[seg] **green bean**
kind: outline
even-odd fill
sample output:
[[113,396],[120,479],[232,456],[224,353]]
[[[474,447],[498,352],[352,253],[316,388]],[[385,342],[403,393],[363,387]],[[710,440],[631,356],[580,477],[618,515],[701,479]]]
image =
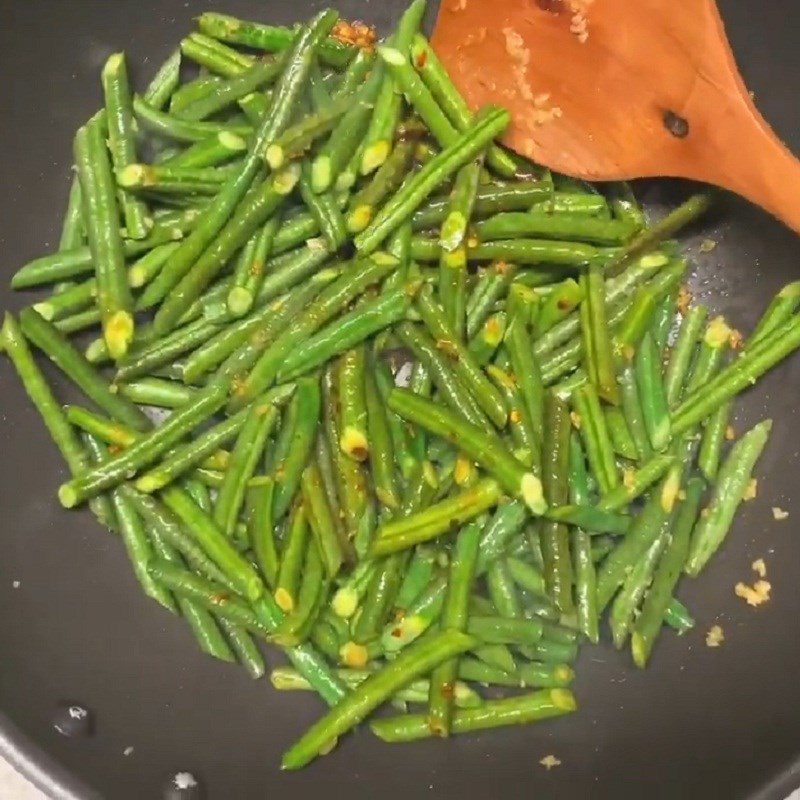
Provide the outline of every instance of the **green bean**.
[[434,341],[418,326],[408,322],[397,326],[396,331],[401,341],[411,349],[419,364],[423,366],[435,384],[445,402],[457,413],[471,424],[482,427],[485,423],[484,414],[473,397],[451,367],[451,363]]
[[[545,516],[555,521],[584,528],[596,534],[625,535],[630,528],[631,520],[628,516],[613,513],[605,508],[603,501],[597,506],[592,506],[587,503],[580,505],[574,504],[555,507],[551,507]],[[670,456],[666,461],[667,465],[673,464],[674,458]],[[573,437],[573,446],[576,441]],[[584,453],[581,447],[580,454]]]
[[742,500],[754,467],[767,441],[772,425],[772,420],[766,420],[758,424],[742,437],[732,448],[719,470],[714,488],[714,492],[708,506],[692,532],[691,545],[685,568],[688,575],[697,576],[724,540],[736,511]]
[[593,386],[588,384],[576,390],[572,396],[572,402],[579,419],[579,431],[586,450],[591,471],[597,482],[603,496],[611,492],[620,484],[614,457],[613,449],[599,400]]
[[643,418],[652,447],[656,451],[662,451],[669,442],[671,431],[670,419],[664,386],[661,376],[660,359],[653,337],[648,333],[643,339],[635,357],[635,369],[637,386],[641,401]]
[[[447,594],[442,612],[441,625],[443,630],[458,630],[463,632],[466,628],[468,615],[468,602],[476,566],[482,526],[476,522],[462,528],[456,539],[454,554],[450,567]],[[449,735],[454,704],[453,689],[458,671],[458,659],[451,659],[438,666],[432,674],[429,698],[429,712],[431,729],[438,735],[443,736]]]
[[40,349],[91,399],[102,409],[116,420],[141,431],[147,429],[150,424],[148,418],[137,408],[135,404],[113,392],[103,378],[53,325],[46,321],[34,309],[24,309],[20,314],[20,325],[25,336]]
[[522,500],[533,513],[542,514],[546,509],[540,480],[530,472],[526,472],[523,466],[506,451],[502,443],[495,435],[463,421],[450,411],[401,389],[394,389],[389,396],[389,407],[405,419],[416,424],[424,429],[449,441],[495,476],[506,492]]
[[[545,264],[558,275],[571,268],[577,269],[586,268],[600,256],[600,251],[593,246],[579,243],[536,239],[512,239],[473,244],[469,241],[467,247],[467,257],[469,261],[499,261],[510,262],[520,265],[536,265]],[[441,247],[436,239],[415,236],[412,242],[412,257],[420,261],[437,261],[441,256]],[[381,213],[375,219],[380,219]]]
[[425,324],[440,349],[445,350],[453,359],[453,371],[472,395],[475,401],[494,424],[501,428],[506,424],[507,416],[504,401],[497,390],[486,377],[465,346],[446,320],[445,312],[434,299],[431,287],[424,287],[417,298],[416,305]]
[[174,50],[159,68],[142,95],[143,99],[153,108],[160,110],[165,106],[179,84],[180,78],[181,55],[180,50]]
[[458,132],[439,106],[431,93],[411,65],[404,51],[388,46],[379,46],[377,50],[396,86],[396,90],[403,94],[411,107],[420,118],[430,133],[440,146],[445,147],[451,146],[458,136]]
[[134,333],[133,302],[126,278],[123,249],[117,221],[119,215],[110,160],[104,139],[104,125],[97,115],[77,131],[75,139],[74,152],[77,173],[81,184],[84,218],[86,222],[89,248],[94,264],[97,283],[97,303],[101,314],[103,334],[112,357],[118,359],[126,353]]
[[[208,269],[197,270],[196,261],[231,219],[231,215],[250,187],[259,169],[260,155],[266,142],[271,141],[286,125],[307,74],[315,47],[331,28],[335,20],[335,12],[322,11],[300,33],[286,58],[284,70],[275,88],[272,102],[252,140],[248,154],[241,169],[223,188],[203,214],[192,233],[165,266],[156,282],[151,284],[148,299],[154,303],[164,299],[176,285],[191,274],[197,273],[202,284],[205,280],[207,271],[218,270],[221,265],[219,259],[225,257],[225,245],[234,237],[230,235],[214,242],[211,254],[207,256]],[[284,196],[278,190],[292,189],[284,182],[266,181],[264,185],[271,187],[280,198]],[[173,292],[169,298],[179,298],[168,310],[177,310],[184,301],[181,293]],[[159,311],[162,315],[161,329],[168,329],[170,320],[163,307]],[[269,191],[263,201],[269,205],[277,200]],[[228,227],[231,233],[238,226]]]
[[268,403],[255,403],[250,409],[240,429],[233,451],[214,505],[213,518],[221,530],[229,537],[233,535],[245,496],[247,481],[251,478],[262,455],[266,441],[275,423],[277,413],[274,406]]
[[674,209],[657,223],[643,230],[627,243],[622,250],[606,267],[610,274],[616,274],[621,267],[625,266],[632,260],[655,249],[660,243],[670,238],[681,229],[692,222],[706,211],[710,204],[710,196],[706,194],[696,194]]
[[651,540],[629,572],[619,592],[613,601],[609,614],[609,623],[612,633],[612,639],[616,648],[620,649],[624,644],[633,622],[634,616],[651,581],[654,573],[671,538],[676,515],[674,510],[662,524],[656,536]]
[[477,516],[497,504],[500,496],[500,486],[495,480],[485,479],[473,487],[431,506],[427,509],[403,518],[387,522],[378,529],[371,551],[372,556],[384,555],[402,550],[422,542],[428,541]]
[[68,334],[78,332],[100,324],[100,314],[96,307],[69,316],[55,322],[55,327],[62,333]]
[[533,352],[531,338],[522,313],[510,313],[504,341],[505,350],[509,357],[513,371],[513,377],[518,386],[526,407],[537,441],[541,443],[543,439],[544,393],[540,364]]
[[254,234],[242,250],[234,275],[233,286],[228,295],[227,304],[229,312],[238,319],[250,310],[264,281],[265,273],[265,263],[270,253],[275,236],[282,222],[282,215],[279,209],[262,227],[261,230]]
[[82,246],[85,242],[85,225],[83,220],[82,201],[82,194],[78,177],[73,176],[70,186],[67,207],[64,214],[58,248],[59,252],[68,251]]
[[184,528],[181,522],[174,514],[155,498],[141,493],[128,484],[122,484],[118,490],[139,514],[154,537],[154,543],[163,540],[180,553],[195,572],[208,579],[221,584],[235,592],[235,586],[224,573]]
[[609,332],[606,308],[604,281],[602,269],[593,265],[587,272],[581,275],[580,282],[584,297],[579,309],[580,315],[584,365],[591,382],[595,387],[599,396],[611,403],[617,404],[619,400],[611,342]]
[[309,522],[323,562],[326,573],[331,580],[335,577],[347,555],[337,535],[323,486],[319,467],[312,461],[304,470],[301,478],[302,496],[307,510]]
[[417,463],[417,459],[411,451],[411,446],[409,434],[405,424],[397,414],[387,408],[388,397],[394,385],[394,379],[389,370],[388,366],[379,359],[376,359],[374,364],[375,370],[375,378],[377,383],[389,428],[393,452],[400,472],[404,479],[408,479]]
[[428,586],[412,604],[406,609],[406,613],[387,625],[381,635],[380,643],[384,651],[388,654],[395,653],[406,646],[427,631],[439,616],[445,600],[447,581],[445,575],[437,574]]
[[[544,414],[545,418],[542,463],[542,470],[545,498],[549,506],[564,505],[568,499],[568,480],[570,440],[570,421],[567,406],[549,392],[545,397]],[[548,594],[557,608],[564,614],[571,614],[574,609],[572,597],[573,574],[569,546],[569,536],[565,525],[548,519],[541,528],[541,543],[544,562],[544,573]]]
[[324,575],[322,558],[315,539],[309,540],[302,572],[302,581],[296,605],[280,624],[273,635],[272,639],[283,646],[297,645],[305,641],[318,617],[329,590],[329,582]]
[[[118,487],[110,493],[111,502],[118,524],[121,537],[136,578],[145,594],[173,613],[177,611],[175,603],[169,592],[153,579],[148,570],[148,564],[152,558],[154,549],[141,518],[124,493]],[[86,434],[87,440],[91,442],[99,459],[107,455],[106,447],[90,434]]]
[[638,460],[647,460],[652,457],[653,453],[644,420],[634,368],[629,364],[624,364],[619,372],[618,377],[620,392],[621,408],[630,433],[636,447]]
[[367,415],[367,435],[370,451],[369,459],[375,493],[379,502],[387,508],[393,509],[399,506],[397,481],[395,475],[395,457],[387,410],[376,381],[376,366],[373,360],[365,371],[364,386]]
[[161,498],[167,506],[182,522],[188,531],[211,559],[215,562],[238,592],[250,600],[256,600],[263,592],[263,583],[252,565],[238,553],[230,541],[215,523],[213,519],[199,508],[185,491],[174,485],[164,489],[161,493]]
[[433,547],[422,545],[416,548],[410,560],[395,600],[396,606],[399,611],[404,613],[418,598],[431,581],[437,566],[438,551]]
[[324,428],[330,454],[335,470],[337,492],[347,539],[357,538],[361,541],[371,535],[374,525],[373,508],[367,485],[366,473],[361,464],[345,455],[339,447],[340,437],[338,383],[338,362],[330,362],[323,376],[323,390]]
[[794,282],[784,286],[775,296],[765,310],[747,341],[747,347],[751,346],[772,332],[781,325],[787,322],[795,312],[800,304],[800,282]]
[[[24,266],[12,277],[11,286],[15,289],[29,288],[45,284],[73,278],[91,272],[94,266],[93,257],[89,247],[78,247],[78,248],[33,260]],[[149,252],[158,246],[181,238],[183,234],[181,229],[176,227],[163,227],[159,225],[154,228],[145,240],[124,240],[123,245],[124,257],[130,257]]]
[[[119,173],[136,161],[136,151],[130,91],[124,53],[115,53],[108,58],[101,72],[105,103],[106,117],[108,125],[108,145],[114,170]],[[123,192],[121,196],[121,205],[128,236],[134,239],[143,239],[152,225],[147,207],[142,200]]]
[[522,611],[520,597],[515,584],[506,563],[503,559],[497,559],[489,566],[486,577],[486,584],[495,613],[506,618],[522,618]]
[[679,286],[674,286],[672,290],[663,297],[657,306],[651,326],[651,334],[656,349],[658,353],[663,355],[675,318],[679,290]]
[[299,381],[283,423],[273,454],[274,479],[276,484],[273,513],[275,521],[281,519],[288,509],[299,487],[301,475],[309,459],[314,443],[320,414],[321,400],[318,376],[310,376]]
[[320,230],[330,250],[336,251],[344,244],[348,236],[347,228],[345,220],[332,193],[328,192],[318,194],[312,186],[311,168],[306,162],[301,169],[300,188],[301,197],[307,209],[317,221]]
[[374,257],[356,261],[340,278],[325,288],[300,316],[295,319],[291,330],[287,330],[263,351],[247,377],[236,389],[229,406],[233,408],[240,407],[272,383],[281,367],[284,359],[299,343],[310,336],[370,285],[382,279],[396,264],[395,259],[380,252]]
[[[472,338],[477,334],[478,329],[489,316],[495,303],[501,299],[508,291],[516,274],[516,268],[501,261],[492,265],[483,275],[482,285],[484,290],[473,293],[468,302],[466,312],[466,331],[467,337]],[[506,333],[511,320],[509,316],[507,320]]]
[[524,212],[504,212],[478,223],[475,227],[475,234],[482,241],[486,242],[500,239],[531,238],[583,242],[594,244],[611,246],[623,244],[635,233],[635,229],[628,223],[615,220],[605,220],[579,215],[571,216],[566,214],[558,215],[529,211]]
[[[366,175],[378,168],[387,159],[395,137],[395,132],[400,119],[402,100],[395,78],[388,73],[384,75],[362,146],[362,153],[359,170],[362,175]],[[425,10],[425,0],[414,0],[403,13],[394,34],[390,37],[389,42],[402,53],[406,52],[410,46],[413,37],[419,29]]]
[[602,611],[611,599],[630,571],[657,537],[672,511],[679,491],[684,464],[676,462],[650,493],[643,508],[634,521],[627,535],[613,549],[605,559],[598,572],[597,591],[598,609]]
[[168,110],[171,115],[180,116],[180,111],[201,98],[205,98],[213,92],[215,87],[221,84],[222,80],[219,76],[211,74],[200,74],[196,78],[181,85],[170,97]]
[[[193,195],[215,195],[232,173],[232,169],[225,167],[205,167],[201,168],[180,166],[169,164],[147,164],[131,163],[117,173],[117,185],[130,192],[148,193],[159,197]],[[234,170],[237,165],[231,165]]]
[[368,183],[354,195],[350,202],[346,220],[348,231],[352,234],[358,233],[368,226],[383,199],[394,193],[408,174],[414,143],[413,139],[407,137],[398,141],[387,159],[380,167]]
[[253,57],[229,47],[214,38],[198,32],[193,32],[180,43],[182,53],[199,65],[216,74],[226,77],[232,77],[239,74],[252,65],[254,61]]
[[[295,41],[297,29],[264,25],[256,22],[244,21],[231,16],[214,12],[204,12],[198,18],[198,28],[206,35],[222,41],[262,50],[272,53],[278,53],[289,49]],[[336,67],[344,67],[353,55],[356,49],[330,37],[321,39],[318,48],[318,55],[326,63]]]
[[538,471],[540,467],[539,440],[536,434],[526,405],[514,377],[494,365],[489,365],[486,370],[492,380],[501,392],[503,396],[508,414],[510,436],[515,448],[515,454],[520,460]]
[[583,298],[583,289],[574,279],[568,278],[555,287],[553,291],[548,294],[543,301],[533,329],[535,338],[539,338],[556,324],[568,316],[579,304]]
[[195,404],[173,413],[162,426],[138,440],[123,452],[92,469],[84,471],[81,475],[62,485],[59,490],[59,499],[64,507],[72,507],[108,488],[117,485],[153,461],[219,408],[224,401],[226,390],[224,386],[215,385],[198,393]]
[[224,131],[199,141],[187,148],[177,155],[163,162],[162,166],[168,166],[172,168],[197,169],[203,169],[215,167],[240,155],[248,148],[245,139],[228,132]]
[[263,657],[247,631],[229,620],[222,618],[219,621],[231,646],[235,652],[238,660],[246,670],[252,679],[259,679],[265,674],[266,668]]
[[[306,690],[311,688],[307,681],[294,669],[286,667],[279,667],[271,671],[270,679],[274,688],[280,691]],[[429,689],[429,680],[421,679],[413,682],[395,694],[394,699],[409,703],[425,703],[428,697]],[[454,702],[457,708],[474,708],[480,704],[481,699],[475,691],[466,683],[459,681],[453,686]],[[367,670],[339,669],[336,675],[351,688],[355,688],[366,680],[372,673]]]
[[215,122],[183,120],[157,110],[149,105],[140,97],[134,96],[132,102],[133,113],[138,124],[143,128],[159,137],[180,142],[194,143],[222,133],[227,133],[237,136],[247,138],[253,135],[253,128],[249,125],[219,123]]
[[[238,434],[245,422],[247,412],[243,411],[210,428],[193,440],[178,446],[169,452],[163,460],[140,475],[135,482],[136,488],[143,493],[152,493],[166,486],[216,452],[220,446]],[[270,405],[265,401],[261,407],[266,408]]]
[[275,490],[275,481],[268,480],[263,484],[249,488],[247,494],[247,529],[248,537],[259,568],[266,584],[271,587],[275,585],[278,575],[278,554],[273,533],[272,516],[272,506]]
[[570,644],[559,642],[555,642],[548,639],[542,638],[537,644],[528,646],[532,660],[553,664],[570,663],[576,659],[578,651],[578,645],[575,643]]
[[348,456],[358,461],[364,461],[369,457],[370,448],[367,436],[367,415],[364,380],[366,353],[363,345],[346,351],[341,357],[338,374],[339,383],[338,388],[340,411],[340,449]]
[[294,609],[297,599],[297,594],[300,584],[300,574],[309,539],[308,535],[309,531],[308,519],[305,507],[302,502],[296,502],[293,506],[289,519],[284,541],[278,573],[275,585],[274,597],[277,604],[283,611],[290,612]]
[[312,171],[311,180],[314,191],[320,193],[334,188],[340,189],[337,180],[345,170],[348,164],[357,152],[362,138],[366,133],[383,77],[383,70],[373,69],[346,112],[340,117],[326,141],[319,149],[312,163]]
[[118,388],[119,395],[137,404],[161,408],[176,409],[194,400],[195,391],[175,381],[158,378],[143,378],[138,381],[120,384]]
[[672,435],[677,435],[688,430],[706,417],[721,404],[731,399],[800,345],[800,316],[796,315],[788,322],[777,328],[746,351],[728,366],[720,371],[714,378],[688,395],[673,413]]
[[607,406],[604,410],[606,424],[613,446],[615,452],[624,458],[634,461],[638,459],[638,450],[629,428],[625,417],[621,409],[613,406]]
[[[618,303],[629,296],[637,286],[643,283],[664,267],[669,264],[669,259],[660,253],[654,253],[640,258],[637,262],[633,263],[621,274],[608,280],[605,287],[606,291],[605,296],[607,308],[612,308]],[[580,324],[578,315],[574,314],[567,317],[537,339],[534,345],[535,353],[540,357],[571,340],[579,331]]]
[[666,399],[670,408],[675,407],[679,402],[689,368],[691,358],[707,317],[707,309],[703,306],[696,305],[683,318],[674,347],[671,352],[664,379]]
[[[480,218],[486,217],[498,212],[527,209],[532,203],[547,196],[548,190],[541,181],[518,181],[513,183],[483,186],[478,186],[473,212],[474,216]],[[415,231],[424,230],[440,225],[445,220],[449,201],[447,197],[441,198],[436,197],[430,200],[415,211],[412,217],[412,224]]]
[[653,576],[653,580],[644,601],[641,612],[634,625],[631,641],[631,648],[634,661],[639,668],[644,668],[660,630],[672,597],[672,593],[683,570],[689,550],[690,536],[697,519],[701,500],[706,485],[700,477],[693,477],[686,483],[685,497],[679,505],[671,539]]
[[[174,363],[178,357],[208,340],[219,330],[219,325],[201,318],[161,338],[147,336],[140,348],[135,348],[120,363],[115,376],[115,381],[122,382],[149,375],[159,368]],[[87,350],[87,357],[99,361],[103,355],[101,344],[95,352],[95,344],[91,343]]]
[[682,635],[692,629],[695,625],[695,621],[691,616],[688,610],[677,599],[673,598],[667,607],[664,617],[664,622],[677,631],[678,635]]
[[706,384],[717,372],[722,364],[722,360],[730,344],[731,330],[721,315],[710,321],[700,342],[691,372],[686,383],[685,392],[687,396]]
[[[10,313],[6,313],[2,330],[4,348],[10,358],[28,396],[37,409],[52,438],[73,476],[81,474],[86,470],[88,463],[87,455],[59,404],[56,400],[34,360],[23,334],[16,321]],[[92,501],[91,508],[96,517],[112,530],[116,527],[112,511],[106,498],[100,497]]]
[[414,678],[425,674],[442,662],[471,648],[475,643],[474,638],[459,632],[451,630],[440,633],[428,640],[414,645],[381,670],[373,675],[339,703],[336,708],[310,728],[284,755],[281,767],[285,769],[297,769],[311,761],[328,745],[363,719],[373,710]]
[[503,311],[490,315],[481,326],[479,331],[469,340],[468,349],[476,363],[480,366],[486,366],[491,360],[505,335],[507,317]]
[[399,321],[405,316],[411,300],[409,290],[403,287],[382,293],[373,300],[368,300],[360,304],[349,313],[338,318],[291,352],[284,361],[278,374],[278,380],[288,380],[305,373],[354,346],[359,345],[367,338]]
[[[219,586],[163,562],[157,561],[149,566],[152,573],[176,592],[190,597],[208,608],[237,622],[261,635],[270,635],[282,621],[282,613],[268,596],[263,596],[253,608],[230,596]],[[312,647],[305,644],[285,649],[287,657],[329,705],[336,705],[348,692]]]
[[[574,569],[575,601],[578,628],[589,641],[595,643],[599,642],[599,615],[597,605],[597,579],[592,550],[592,537],[583,527],[577,526],[570,532],[571,557]],[[569,499],[576,509],[586,509],[590,501],[589,475],[587,470],[585,456],[578,435],[573,432],[571,436],[569,470]]]
[[676,458],[674,454],[668,452],[661,454],[655,454],[640,467],[629,472],[625,481],[603,495],[598,504],[597,508],[604,511],[615,511],[627,506],[654,484],[675,464]]
[[[184,367],[184,381],[194,382],[219,363],[223,362],[218,374],[233,377],[240,375],[251,367],[257,360],[262,350],[278,337],[285,328],[286,324],[307,307],[325,286],[338,277],[339,272],[331,267],[317,272],[301,285],[272,301],[265,296],[264,304],[250,315],[224,328],[187,358]],[[305,253],[287,263],[287,271],[305,272],[318,266],[325,259],[309,252],[310,258]],[[273,278],[280,273],[276,272],[267,277],[262,287],[262,293],[269,296],[272,292],[263,292]]]
[[[444,67],[422,34],[416,33],[412,39],[410,51],[410,58],[414,68],[418,71],[423,82],[448,119],[457,130],[462,131],[472,122],[472,114],[467,104],[452,82]],[[494,172],[503,177],[512,177],[516,171],[515,164],[501,148],[492,144],[487,151],[487,161]]]
[[446,148],[406,182],[403,186],[381,209],[367,228],[353,239],[357,249],[363,253],[373,252],[386,237],[411,215],[442,181],[477,156],[489,142],[508,125],[508,113],[499,109],[488,109],[470,128],[461,135],[452,146]]
[[705,421],[698,456],[698,466],[704,477],[709,481],[713,481],[717,475],[723,443],[725,436],[731,411],[731,401],[724,403]]
[[500,617],[471,615],[467,624],[467,632],[483,642],[519,645],[530,645],[538,643],[542,636],[542,623],[535,619],[520,619]]
[[213,116],[235,102],[273,82],[280,74],[282,65],[280,60],[258,60],[235,76],[216,82],[211,91],[172,113],[180,119],[191,121],[201,121]]
[[[160,306],[154,317],[153,330],[158,334],[164,335],[172,329],[183,314],[222,268],[232,254],[247,241],[249,237],[275,213],[295,186],[298,177],[297,171],[290,167],[251,189],[219,232],[216,239],[193,265],[191,269],[180,277]],[[143,299],[170,267],[169,261],[156,278],[145,291]]]
[[369,643],[376,638],[389,617],[403,579],[403,574],[408,562],[408,553],[397,553],[379,561],[370,581],[353,628],[353,638],[358,643]]

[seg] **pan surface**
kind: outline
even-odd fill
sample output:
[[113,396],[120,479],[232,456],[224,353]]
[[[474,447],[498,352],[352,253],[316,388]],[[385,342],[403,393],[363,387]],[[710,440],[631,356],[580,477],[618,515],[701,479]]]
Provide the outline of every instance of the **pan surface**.
[[[267,681],[251,682],[241,670],[200,655],[183,625],[140,594],[119,541],[101,530],[87,512],[63,512],[54,495],[65,469],[6,361],[0,362],[0,510],[0,751],[54,797],[130,799],[158,798],[165,779],[184,769],[200,777],[210,798],[398,797],[711,798],[783,798],[800,783],[800,540],[795,531],[800,505],[794,501],[800,442],[796,405],[800,358],[793,358],[748,393],[735,422],[738,431],[768,414],[776,420],[774,435],[758,467],[759,496],[742,509],[727,545],[698,581],[683,581],[678,593],[697,617],[697,628],[681,639],[666,631],[648,670],[641,673],[607,644],[584,648],[577,670],[578,714],[552,723],[437,742],[393,747],[379,743],[364,729],[345,739],[333,754],[297,775],[278,772],[280,753],[322,710],[314,698],[273,692]],[[67,191],[73,131],[99,106],[99,68],[109,53],[125,49],[140,87],[191,25],[192,16],[208,8],[285,24],[306,17],[322,3],[281,0],[114,0],[0,0],[0,211],[1,305],[17,309],[31,300],[7,290],[8,277],[19,264],[54,247]],[[698,266],[691,280],[699,298],[747,332],[775,290],[800,275],[798,238],[761,212],[734,198],[721,197],[712,215],[687,240]],[[796,46],[800,5],[790,0],[721,0],[737,59],[762,111],[794,151],[800,153],[800,51]],[[66,739],[52,728],[57,706],[66,701],[77,701],[94,711],[97,732],[87,739]],[[342,13],[388,29],[404,7],[402,0],[338,0]],[[756,611],[732,594],[737,580],[752,581],[751,561],[765,558],[774,599]],[[692,188],[666,181],[639,185],[638,191],[653,212],[684,197]],[[718,650],[705,647],[705,633],[712,624],[721,624],[727,639]],[[551,753],[562,765],[548,773],[537,762]],[[64,401],[71,397],[52,370],[47,371]],[[698,244],[707,237],[719,243],[711,252],[699,253]],[[772,505],[791,512],[784,523],[773,520]]]

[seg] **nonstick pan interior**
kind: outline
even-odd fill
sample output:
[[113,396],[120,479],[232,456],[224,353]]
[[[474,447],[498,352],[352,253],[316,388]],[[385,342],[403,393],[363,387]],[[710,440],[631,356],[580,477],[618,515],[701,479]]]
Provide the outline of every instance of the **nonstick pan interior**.
[[[647,671],[640,672],[607,644],[583,649],[575,688],[581,712],[553,723],[438,742],[388,747],[363,730],[343,741],[334,753],[297,775],[278,772],[280,753],[322,710],[313,698],[273,692],[267,681],[251,682],[242,671],[200,655],[183,626],[139,593],[120,542],[100,529],[87,512],[64,512],[54,496],[65,469],[7,363],[0,363],[0,507],[3,511],[0,544],[0,727],[4,751],[55,796],[122,800],[158,797],[166,777],[185,769],[199,776],[210,798],[399,797],[716,798],[784,798],[800,781],[800,679],[800,537],[795,533],[800,507],[794,500],[800,445],[796,400],[800,377],[800,357],[793,358],[749,392],[734,422],[738,430],[769,414],[777,424],[760,466],[758,498],[743,507],[727,546],[699,580],[682,582],[679,594],[697,617],[697,628],[681,639],[666,631]],[[140,86],[205,8],[285,23],[309,16],[322,3],[251,0],[188,3],[183,0],[0,0],[0,241],[2,306],[18,308],[30,300],[7,290],[8,277],[19,264],[54,247],[68,185],[72,132],[99,106],[99,69],[110,52],[125,49]],[[764,213],[726,195],[686,242],[697,264],[691,283],[700,299],[747,331],[777,288],[800,275],[798,239]],[[794,151],[800,153],[800,52],[796,44],[800,5],[789,0],[726,0],[720,3],[738,61],[762,111]],[[72,701],[86,705],[95,715],[96,731],[90,738],[66,739],[52,728],[59,704]],[[773,588],[771,602],[756,611],[732,593],[737,580],[752,580],[750,563],[763,556]],[[387,29],[405,4],[402,0],[339,0],[341,12]],[[638,191],[654,213],[688,195],[692,186],[663,181],[638,185]],[[727,640],[718,650],[705,647],[705,633],[712,624],[721,624]],[[548,773],[538,761],[549,753],[562,764]],[[772,505],[791,512],[784,523],[772,519]],[[718,245],[700,254],[699,243],[708,237]],[[65,384],[48,368],[60,393]]]

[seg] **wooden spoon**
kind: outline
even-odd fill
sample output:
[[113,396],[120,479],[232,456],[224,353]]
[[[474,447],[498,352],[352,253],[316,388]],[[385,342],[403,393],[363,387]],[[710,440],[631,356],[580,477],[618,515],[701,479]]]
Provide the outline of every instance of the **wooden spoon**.
[[432,44],[470,105],[476,108],[491,101],[510,108],[513,120],[504,141],[513,149],[557,171],[589,180],[611,180],[655,176],[684,177],[711,183],[745,196],[800,232],[800,162],[787,150],[757,111],[737,69],[714,0],[476,0],[443,0]]

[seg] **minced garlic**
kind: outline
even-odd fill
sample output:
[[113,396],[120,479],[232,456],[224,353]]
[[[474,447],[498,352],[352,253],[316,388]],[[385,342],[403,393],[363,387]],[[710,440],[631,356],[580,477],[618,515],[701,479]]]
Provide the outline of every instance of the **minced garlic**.
[[751,606],[756,607],[770,600],[771,584],[764,580],[758,580],[752,587],[742,582],[738,583],[735,588],[735,594],[746,601]]
[[763,558],[759,558],[753,562],[751,566],[754,572],[758,574],[759,578],[765,579],[767,574],[766,566],[765,562]]
[[706,637],[706,646],[714,648],[720,646],[724,640],[724,632],[720,625],[714,625],[708,630]]
[[562,761],[550,753],[543,758],[538,762],[548,770],[561,765]]

